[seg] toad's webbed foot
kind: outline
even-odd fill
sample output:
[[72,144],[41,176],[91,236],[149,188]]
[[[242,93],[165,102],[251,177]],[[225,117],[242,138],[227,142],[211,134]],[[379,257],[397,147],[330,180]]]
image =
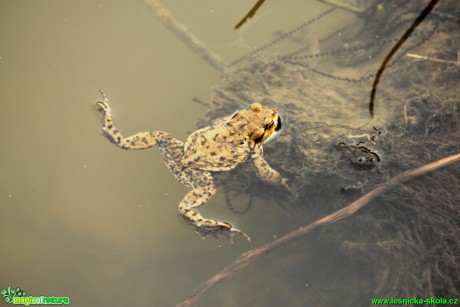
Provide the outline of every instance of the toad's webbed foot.
[[109,114],[110,116],[111,110],[109,105],[109,101],[105,93],[101,90],[99,90],[103,98],[103,101],[97,101],[96,103],[98,106],[100,111],[104,113],[105,114]]
[[209,219],[204,217],[196,211],[189,208],[181,207],[182,203],[179,206],[179,211],[188,222],[199,232],[204,235],[211,235],[217,238],[223,237],[231,240],[237,234],[242,236],[250,242],[251,240],[249,236],[240,230],[236,228],[231,224],[227,222],[223,222],[213,219]]
[[211,236],[215,238],[215,239],[219,239],[223,238],[229,240],[233,245],[233,237],[237,235],[243,236],[248,242],[252,242],[249,236],[243,232],[227,223],[230,227],[229,229],[228,227],[214,228],[198,227],[194,224],[189,222],[194,228],[196,232],[204,238],[208,236]]

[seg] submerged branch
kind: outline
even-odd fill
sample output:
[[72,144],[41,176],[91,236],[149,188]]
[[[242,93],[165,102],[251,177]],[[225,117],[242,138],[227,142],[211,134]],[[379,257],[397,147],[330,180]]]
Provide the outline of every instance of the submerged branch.
[[345,9],[356,13],[361,13],[365,12],[365,8],[356,6],[343,2],[335,0],[320,0],[321,2],[329,4],[335,6],[339,8]]
[[208,48],[183,24],[173,18],[168,10],[163,7],[159,1],[155,0],[145,0],[146,4],[150,6],[154,11],[158,19],[162,22],[164,26],[168,29],[177,37],[202,58],[212,66],[223,73],[227,65],[219,56]]
[[460,65],[460,57],[458,54],[457,61],[453,61],[440,59],[432,57],[419,55],[410,53],[407,53],[406,56],[412,58],[423,60],[425,60],[442,63],[449,64]]
[[200,288],[195,293],[185,300],[176,306],[190,306],[195,303],[210,289],[233,273],[249,265],[265,256],[271,252],[287,244],[304,236],[312,230],[335,222],[352,215],[371,201],[400,184],[417,177],[428,173],[452,163],[460,161],[460,153],[442,159],[428,164],[418,168],[409,170],[402,173],[389,180],[388,182],[375,188],[365,195],[343,208],[306,226],[291,232],[284,236],[272,242],[254,250],[245,253],[222,271],[211,278]]

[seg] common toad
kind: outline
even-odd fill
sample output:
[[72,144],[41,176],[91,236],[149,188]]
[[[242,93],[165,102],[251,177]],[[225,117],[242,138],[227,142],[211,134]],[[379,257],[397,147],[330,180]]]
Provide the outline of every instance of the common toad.
[[250,157],[257,171],[258,177],[265,183],[282,186],[288,189],[287,179],[282,177],[280,173],[270,167],[263,157],[262,144],[281,128],[281,120],[277,112],[273,109],[264,107],[259,103],[252,103],[248,109],[240,111],[215,123],[211,126],[200,129],[192,133],[184,143],[161,131],[145,132],[140,132],[125,138],[114,125],[108,100],[105,94],[101,91],[104,100],[97,103],[103,115],[103,131],[107,138],[122,149],[146,149],[157,145],[166,165],[179,181],[192,189],[181,201],[178,208],[179,212],[193,225],[198,229],[216,232],[227,232],[231,235],[238,233],[250,240],[247,235],[229,223],[203,217],[195,208],[204,205],[217,190],[213,182],[212,172],[229,171]]

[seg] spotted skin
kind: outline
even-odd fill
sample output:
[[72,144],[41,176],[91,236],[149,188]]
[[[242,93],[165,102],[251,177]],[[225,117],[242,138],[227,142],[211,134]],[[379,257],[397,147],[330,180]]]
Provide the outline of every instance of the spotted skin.
[[103,101],[98,101],[97,105],[103,114],[103,132],[109,140],[122,149],[146,149],[157,145],[167,167],[179,181],[191,189],[182,200],[179,205],[178,209],[182,216],[198,229],[213,231],[224,231],[232,234],[240,234],[250,241],[248,236],[228,223],[204,217],[194,209],[205,204],[216,191],[211,172],[227,171],[232,169],[249,158],[251,158],[256,169],[258,177],[267,184],[282,186],[289,190],[287,179],[283,178],[278,172],[270,167],[263,157],[262,143],[268,140],[275,132],[281,128],[281,120],[277,112],[258,103],[254,103],[246,110],[240,111],[231,116],[221,119],[212,126],[200,129],[192,133],[184,143],[172,137],[168,133],[160,131],[142,132],[126,137],[114,126],[108,99],[102,91]]

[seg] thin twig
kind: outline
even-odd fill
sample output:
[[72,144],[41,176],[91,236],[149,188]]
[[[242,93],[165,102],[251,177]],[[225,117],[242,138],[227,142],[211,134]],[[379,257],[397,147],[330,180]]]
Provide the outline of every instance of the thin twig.
[[375,95],[377,90],[377,86],[384,71],[387,65],[393,56],[407,39],[418,26],[432,10],[439,0],[431,0],[430,2],[419,15],[410,27],[406,31],[386,56],[376,74],[372,87],[370,98],[369,107],[369,111],[372,118],[374,114],[374,107]]
[[331,224],[344,218],[352,215],[371,201],[400,184],[417,177],[428,173],[455,162],[460,161],[460,153],[442,159],[428,164],[418,168],[409,170],[402,173],[389,180],[387,183],[378,186],[362,197],[343,208],[300,229],[293,231],[282,237],[268,244],[244,254],[223,270],[210,279],[192,295],[176,306],[190,306],[198,301],[207,291],[226,278],[235,272],[242,269],[272,252],[277,249],[287,244],[304,236],[314,229]]
[[266,0],[258,0],[257,2],[251,9],[238,23],[234,28],[236,30],[239,28],[255,15],[257,11],[262,5],[265,1]]
[[339,8],[351,11],[355,13],[362,13],[366,11],[367,10],[363,7],[355,6],[350,4],[335,0],[320,0],[321,2],[329,4]]
[[157,17],[163,24],[167,28],[177,37],[207,62],[219,71],[223,73],[227,65],[219,56],[204,45],[188,28],[188,27],[174,19],[168,10],[162,6],[160,2],[156,0],[145,0],[146,4],[150,6],[154,11]]
[[409,57],[417,59],[426,60],[443,63],[450,64],[460,65],[460,61],[454,61],[444,60],[436,58],[426,56],[416,55],[418,54],[407,53],[406,56]]

